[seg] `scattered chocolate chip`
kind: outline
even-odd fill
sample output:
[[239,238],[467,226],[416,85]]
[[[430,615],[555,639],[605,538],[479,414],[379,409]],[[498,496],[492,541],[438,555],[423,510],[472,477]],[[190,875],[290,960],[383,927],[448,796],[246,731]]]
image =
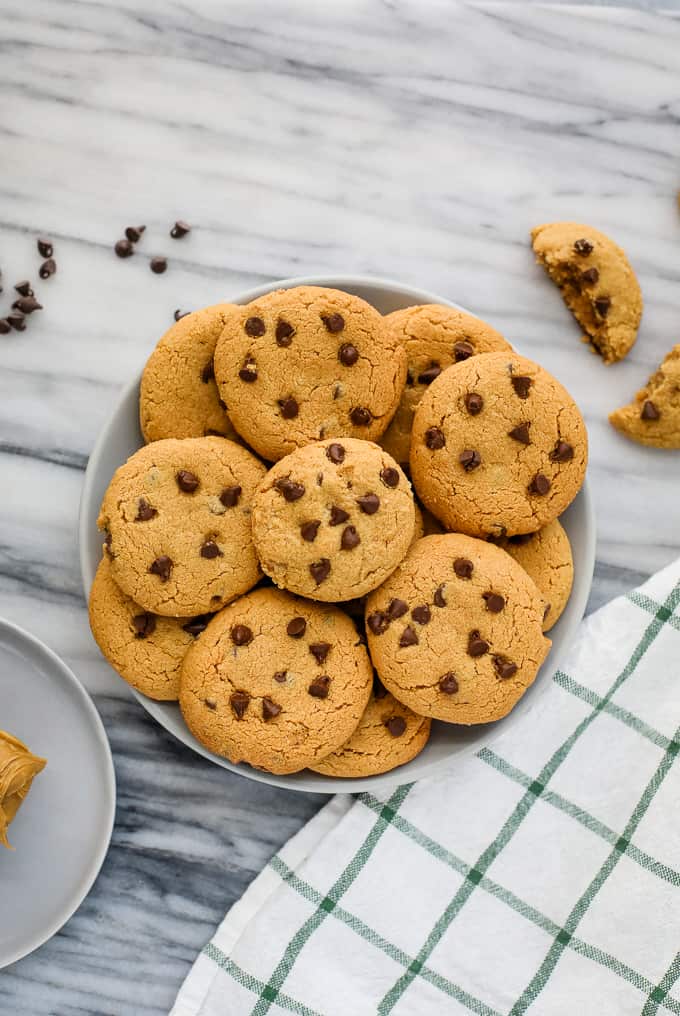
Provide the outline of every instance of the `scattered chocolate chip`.
[[242,719],[250,703],[250,695],[244,691],[236,691],[231,694],[229,699],[231,707],[238,720]]
[[643,403],[640,415],[640,419],[647,421],[655,421],[660,418],[661,414],[656,405],[653,401],[646,399]]
[[510,378],[514,390],[518,397],[522,399],[527,399],[529,395],[532,384],[532,378],[525,376],[514,376]]
[[285,500],[291,503],[300,499],[305,493],[305,486],[301,483],[292,480],[288,477],[277,480],[274,485],[278,492],[281,493]]
[[292,337],[294,333],[294,329],[291,324],[284,320],[278,320],[275,331],[275,337],[277,345],[283,348],[291,346],[292,341]]
[[590,254],[594,248],[592,243],[583,237],[582,239],[577,239],[574,243],[573,248],[576,253],[581,256],[586,256]]
[[10,323],[5,317],[0,320],[0,334],[7,334],[11,331],[11,327]]
[[436,427],[430,427],[425,433],[425,445],[431,450],[438,450],[444,447],[446,443],[445,435],[442,430]]
[[211,614],[203,614],[192,619],[182,626],[183,630],[195,637],[201,634],[206,628],[212,616]]
[[305,618],[301,617],[294,617],[287,625],[286,631],[289,636],[295,638],[301,638],[305,633],[307,625]]
[[344,319],[340,313],[333,313],[329,315],[321,315],[321,319],[329,332],[334,333],[340,332],[344,329],[345,323]]
[[458,682],[453,672],[448,672],[440,678],[438,688],[445,694],[455,694],[459,689]]
[[390,620],[382,611],[376,611],[367,616],[366,623],[371,632],[375,635],[383,634],[389,626]]
[[324,675],[315,679],[308,687],[308,693],[313,697],[323,699],[327,698],[330,690],[330,677]]
[[361,540],[355,526],[351,525],[344,529],[341,538],[341,549],[346,550],[350,550],[355,548],[360,544]]
[[474,349],[470,342],[464,341],[459,341],[454,344],[453,351],[455,363],[460,362],[469,358],[474,355]]
[[257,380],[258,374],[255,364],[251,361],[247,361],[239,371],[239,378],[246,383],[252,383]]
[[414,621],[415,621],[421,625],[426,625],[431,619],[431,613],[429,605],[421,605],[416,607],[411,611],[411,615]]
[[224,488],[219,496],[219,499],[223,506],[227,508],[235,507],[238,502],[242,492],[242,489],[240,485],[235,485]]
[[23,280],[14,285],[14,289],[22,296],[33,296],[34,294],[33,290],[29,281],[27,280]]
[[453,564],[453,568],[456,576],[462,579],[471,579],[473,572],[473,563],[469,559],[463,558],[456,558]]
[[497,593],[490,591],[481,594],[486,604],[486,609],[492,613],[500,613],[503,609],[505,605],[505,600],[503,596]]
[[317,586],[323,583],[329,576],[331,569],[331,563],[329,559],[323,558],[309,565],[309,570]]
[[149,503],[145,498],[139,498],[138,503],[138,510],[135,519],[136,522],[143,522],[151,520],[158,515],[158,511],[153,507]]
[[599,279],[599,273],[596,267],[592,267],[582,272],[580,277],[583,284],[589,285],[593,285],[597,283]]
[[399,640],[399,647],[407,647],[418,644],[419,640],[416,631],[409,625],[404,630]]
[[43,309],[42,305],[37,300],[34,296],[28,296],[24,297],[21,297],[14,301],[12,308],[18,310],[27,315],[33,313],[34,311]]
[[144,639],[153,633],[156,627],[156,620],[154,615],[150,613],[143,613],[133,617],[132,622],[135,632],[135,638],[140,639]]
[[334,464],[340,464],[344,461],[345,455],[345,449],[341,444],[333,443],[326,448],[326,456]]
[[609,296],[599,296],[594,300],[593,305],[598,314],[603,318],[606,318],[611,306],[611,300]]
[[340,348],[338,352],[338,360],[345,366],[353,366],[359,358],[359,351],[352,343],[344,343]]
[[254,316],[247,318],[244,328],[247,334],[252,337],[259,337],[265,334],[266,327],[264,322],[261,318]]
[[165,272],[168,266],[167,258],[160,256],[155,256],[150,259],[149,265],[151,270],[154,274],[161,274]]
[[476,658],[481,656],[487,653],[489,649],[489,643],[482,639],[479,632],[477,630],[470,632],[468,640],[467,652],[471,657]]
[[313,542],[316,538],[320,524],[321,524],[320,520],[313,520],[301,524],[300,531],[302,538],[307,542]]
[[299,406],[297,401],[292,397],[288,397],[277,402],[281,410],[281,414],[284,419],[293,419],[297,417],[299,412]]
[[253,639],[253,631],[247,626],[242,624],[238,624],[231,627],[230,635],[232,642],[237,646],[244,646],[249,644]]
[[390,621],[395,620],[405,615],[408,611],[408,605],[404,600],[397,598],[392,598],[387,608],[387,616]]
[[214,540],[208,539],[202,544],[200,551],[200,556],[206,559],[213,559],[224,555],[217,544]]
[[26,328],[26,321],[25,316],[22,312],[15,310],[8,314],[6,319],[12,328],[17,331],[24,331]]
[[213,711],[217,710],[217,703],[215,700],[206,698],[204,701],[204,705],[209,709]]
[[514,440],[525,445],[529,445],[531,442],[529,434],[529,429],[531,425],[529,422],[524,422],[512,429],[508,434]]
[[332,527],[346,522],[350,517],[348,512],[336,506],[332,506],[330,512],[330,519],[329,523]]
[[173,566],[173,560],[164,554],[153,561],[149,568],[149,573],[156,575],[160,578],[161,582],[165,583],[169,580]]
[[433,597],[434,605],[440,608],[447,606],[447,601],[445,597],[445,585],[441,584],[436,590]]
[[369,426],[372,418],[369,410],[363,407],[356,407],[350,411],[350,419],[355,426]]
[[331,648],[331,643],[320,642],[318,643],[309,644],[309,651],[316,661],[318,665],[322,665],[325,661]]
[[439,364],[433,363],[420,374],[418,376],[418,381],[420,384],[429,385],[441,374],[442,370],[441,366]]
[[504,680],[512,677],[517,671],[517,665],[513,662],[503,657],[495,656],[493,660],[494,667],[499,678]]
[[130,226],[126,227],[125,232],[126,238],[132,243],[137,243],[140,239],[146,228],[143,224],[142,226]]
[[37,243],[37,248],[40,254],[44,258],[51,258],[53,255],[53,244],[49,239],[43,238],[38,238]]
[[277,683],[285,683],[287,679],[287,671],[279,671],[274,673],[273,678]]
[[264,697],[262,701],[262,715],[264,720],[268,721],[274,718],[281,713],[282,707],[278,704],[268,697]]
[[390,488],[396,488],[399,483],[399,473],[396,468],[387,466],[381,470],[380,477],[383,483]]
[[190,232],[191,228],[189,224],[182,220],[177,220],[174,225],[170,230],[170,236],[173,238],[181,238]]
[[541,496],[546,495],[550,489],[551,483],[547,476],[541,473],[537,473],[533,478],[528,488],[529,492]]
[[571,444],[561,440],[557,440],[555,446],[549,455],[549,459],[555,462],[564,463],[573,460],[574,450]]
[[384,724],[390,734],[394,737],[402,736],[406,729],[406,723],[403,717],[399,716],[395,716],[387,719]]
[[39,275],[41,279],[45,280],[56,273],[57,267],[56,262],[51,257],[49,259],[43,262],[39,269]]
[[[176,323],[184,317],[190,315],[191,311],[179,309],[181,308],[175,309],[173,316]],[[212,364],[209,365],[212,371]],[[214,376],[214,374],[211,375]]]
[[176,473],[176,481],[180,490],[185,493],[191,493],[195,492],[199,485],[199,479],[195,474],[187,470],[181,470]]
[[465,394],[464,401],[465,407],[468,413],[473,416],[478,415],[481,411],[484,405],[483,398],[480,394],[474,392]]
[[514,535],[508,538],[508,540],[511,544],[518,545],[522,545],[526,544],[532,540],[535,534],[533,533],[529,533],[525,534],[520,534]]
[[374,493],[368,493],[357,498],[357,503],[363,513],[369,515],[373,515],[379,510],[380,504],[380,498]]
[[481,456],[476,450],[466,449],[459,454],[459,461],[467,473],[479,467],[481,463]]

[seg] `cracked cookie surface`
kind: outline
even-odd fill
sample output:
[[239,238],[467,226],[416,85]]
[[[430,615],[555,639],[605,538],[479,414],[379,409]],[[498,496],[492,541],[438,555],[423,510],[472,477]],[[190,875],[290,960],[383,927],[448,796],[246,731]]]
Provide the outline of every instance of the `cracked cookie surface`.
[[236,762],[244,761],[270,772],[284,774],[307,768],[345,743],[359,723],[371,692],[373,671],[367,652],[351,620],[337,607],[310,602],[273,588],[262,588],[245,595],[221,611],[186,655],[181,674],[180,705],[188,727],[207,748]]
[[515,354],[492,353],[479,355],[447,369],[427,389],[415,413],[411,452],[411,475],[420,500],[448,529],[474,536],[501,536],[534,532],[562,513],[575,497],[583,482],[587,461],[587,436],[583,419],[571,396],[554,377],[535,363]]
[[263,457],[273,462],[307,443],[331,437],[350,436],[375,441],[383,434],[399,402],[406,375],[406,353],[388,330],[381,315],[366,302],[347,293],[320,287],[305,286],[270,293],[229,314],[215,352],[215,372],[220,393],[229,408],[230,419],[240,435]]
[[525,571],[507,553],[492,544],[457,534],[428,536],[418,542],[384,585],[369,595],[366,608],[367,635],[371,656],[383,685],[399,700],[419,714],[459,724],[486,723],[506,716],[533,682],[551,644],[541,631],[545,600]]
[[145,610],[166,616],[189,617],[215,610],[253,587],[261,575],[251,535],[251,500],[257,486],[265,473],[264,465],[243,447],[221,437],[158,440],[137,451],[116,472],[104,497],[97,525],[107,533],[105,548],[110,557],[112,575],[117,584]]
[[213,360],[217,340],[223,329],[228,313],[233,309],[231,304],[218,304],[191,313],[183,317],[164,334],[151,354],[143,371],[140,388],[140,426],[146,442],[170,438],[200,437],[214,435],[235,439],[237,435],[229,420],[215,382]]
[[547,605],[542,629],[547,632],[558,620],[567,604],[573,584],[573,561],[570,543],[566,531],[557,519],[535,533],[500,539],[496,543],[520,564],[535,583],[545,600]]
[[435,304],[414,306],[393,312],[384,317],[386,325],[406,351],[408,366],[406,382],[397,410],[380,443],[402,466],[408,468],[413,420],[415,410],[425,390],[445,368],[478,354],[513,349],[502,335],[485,322],[456,308]]
[[313,599],[333,602],[358,598],[379,585],[400,562],[412,540],[415,526],[415,509],[409,481],[393,459],[375,443],[350,438],[312,443],[286,456],[269,471],[253,497],[253,540],[264,571],[281,587]]
[[617,431],[639,444],[668,449],[680,449],[680,344],[677,344],[667,355],[656,372],[649,378],[646,384],[637,394],[633,403],[613,411],[608,418]]

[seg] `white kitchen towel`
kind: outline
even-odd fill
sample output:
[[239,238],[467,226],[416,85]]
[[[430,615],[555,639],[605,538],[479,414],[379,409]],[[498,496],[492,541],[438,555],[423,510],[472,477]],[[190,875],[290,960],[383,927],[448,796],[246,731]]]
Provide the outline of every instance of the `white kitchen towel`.
[[438,1016],[450,1014],[576,1016],[680,1013],[680,764],[680,560],[629,595],[615,600],[584,621],[568,659],[534,709],[490,747],[457,763],[451,771],[382,796],[336,797],[276,855],[227,916],[192,968],[179,994],[171,1016],[373,1016]]

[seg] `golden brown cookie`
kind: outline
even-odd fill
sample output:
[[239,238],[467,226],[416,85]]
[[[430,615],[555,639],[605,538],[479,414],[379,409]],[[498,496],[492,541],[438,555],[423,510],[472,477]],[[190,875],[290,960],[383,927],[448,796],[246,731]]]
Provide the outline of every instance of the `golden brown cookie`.
[[573,584],[573,562],[571,548],[566,532],[558,520],[554,520],[535,533],[498,539],[497,543],[519,563],[533,580],[546,601],[546,611],[543,622],[543,630],[548,631],[558,620],[567,604]]
[[506,553],[492,544],[457,534],[426,537],[413,547],[392,576],[367,598],[366,619],[369,650],[381,681],[394,696],[417,713],[455,723],[472,724],[494,721],[508,714],[534,680],[551,644],[541,631],[545,602],[529,575]]
[[212,751],[236,762],[244,761],[273,773],[290,773],[308,767],[346,742],[362,717],[372,687],[372,669],[368,654],[351,620],[336,607],[302,600],[274,588],[260,588],[241,598],[220,612],[185,657],[181,676],[180,707],[191,732]]
[[217,340],[223,329],[227,314],[234,308],[229,304],[218,304],[191,313],[181,318],[162,336],[148,360],[142,375],[140,390],[140,424],[145,441],[149,442],[167,438],[181,438],[217,435],[235,439],[236,434],[228,418],[214,379],[213,357]]
[[609,419],[612,425],[628,438],[641,444],[668,449],[680,449],[680,344],[677,344],[667,355],[657,371],[650,377],[645,386],[637,394],[634,402],[611,413]]
[[375,441],[383,434],[398,404],[406,377],[406,354],[375,309],[359,298],[337,290],[307,286],[272,292],[229,315],[215,352],[215,372],[220,392],[229,409],[230,418],[237,431],[264,458],[274,461],[302,446],[319,439],[348,436]]
[[309,444],[282,459],[266,474],[253,499],[253,539],[263,570],[281,587],[310,598],[331,602],[354,599],[377,587],[399,563],[412,540],[416,514],[409,481],[393,459],[376,444],[351,438]]
[[411,467],[413,481],[421,501],[448,529],[474,536],[502,536],[536,531],[561,514],[577,494],[583,482],[587,460],[587,437],[584,422],[574,401],[560,383],[540,366],[516,354],[490,353],[472,358],[445,370],[426,391],[416,411],[412,436]]
[[264,465],[243,447],[221,437],[156,440],[135,453],[116,471],[103,500],[97,525],[108,534],[104,545],[111,558],[111,573],[120,588],[146,611],[166,616],[190,617],[217,609],[254,586],[261,576],[251,536],[251,502],[255,489],[265,473]]
[[175,618],[159,616],[145,611],[120,589],[112,578],[110,559],[106,554],[100,563],[90,592],[89,603],[89,616],[92,633],[102,653],[122,678],[139,691],[153,699],[161,701],[176,701],[179,696],[179,678],[182,661],[188,648],[205,628],[212,614],[190,618]]
[[309,767],[313,771],[330,777],[355,778],[385,773],[412,760],[422,751],[429,737],[431,720],[418,715],[395,699],[377,680],[374,690],[357,728],[347,742],[331,754]]
[[636,339],[643,306],[639,284],[624,251],[607,236],[592,227],[571,222],[558,222],[539,226],[531,231],[533,247],[537,259],[560,289],[565,302],[586,334],[585,338],[608,365],[626,356]]
[[385,316],[385,322],[392,333],[406,351],[408,363],[406,384],[397,410],[380,443],[402,466],[408,468],[412,425],[415,410],[425,389],[445,368],[478,354],[513,349],[502,335],[482,320],[453,307],[435,304],[412,306]]

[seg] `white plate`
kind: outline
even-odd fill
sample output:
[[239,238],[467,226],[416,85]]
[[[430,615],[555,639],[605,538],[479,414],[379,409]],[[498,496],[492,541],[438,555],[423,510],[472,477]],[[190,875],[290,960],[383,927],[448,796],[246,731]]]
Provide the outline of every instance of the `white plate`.
[[[583,615],[592,582],[595,554],[595,518],[587,482],[561,520],[570,538],[574,560],[574,586],[567,608],[549,634],[554,645],[534,684],[509,716],[495,724],[468,728],[435,722],[428,745],[416,759],[388,774],[360,779],[337,779],[306,772],[284,776],[263,773],[242,764],[236,765],[209,752],[189,733],[176,704],[155,702],[138,693],[134,693],[145,709],[165,728],[185,744],[217,764],[254,780],[302,791],[317,792],[339,792],[380,791],[399,782],[410,782],[451,764],[455,757],[475,751],[488,744],[530,710],[545,691],[569,644]],[[136,377],[124,391],[111,417],[98,438],[89,461],[81,500],[79,540],[83,583],[88,594],[101,555],[102,537],[95,525],[103,495],[116,468],[143,444],[138,421],[138,394],[140,377]],[[387,280],[350,276],[319,276],[286,280],[262,286],[230,298],[233,303],[244,304],[274,289],[305,285],[321,285],[344,290],[362,297],[383,313],[416,304],[437,303],[459,306],[437,295]]]
[[0,727],[25,742],[32,752],[47,759],[47,767],[36,777],[28,795],[7,833],[13,852],[0,846],[0,968],[14,962],[37,948],[58,931],[85,899],[102,865],[111,838],[115,809],[115,779],[111,753],[103,724],[89,696],[67,666],[45,645],[8,621],[0,620]]

